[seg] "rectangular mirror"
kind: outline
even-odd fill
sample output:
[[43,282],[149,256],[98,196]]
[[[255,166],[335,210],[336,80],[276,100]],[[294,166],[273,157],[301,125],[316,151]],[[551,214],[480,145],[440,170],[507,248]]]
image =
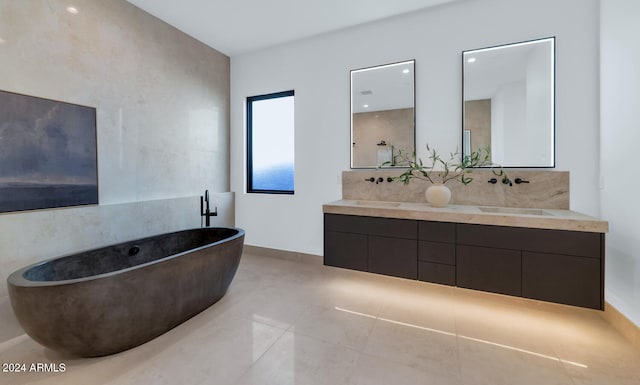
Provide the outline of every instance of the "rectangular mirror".
[[462,52],[463,68],[463,151],[465,155],[484,147],[491,146],[491,161],[506,167],[555,167],[555,37]]
[[[394,154],[400,150],[411,155],[415,150],[415,60],[401,62],[351,71],[351,168],[376,168],[386,162],[392,162]],[[397,167],[390,163],[384,167]]]

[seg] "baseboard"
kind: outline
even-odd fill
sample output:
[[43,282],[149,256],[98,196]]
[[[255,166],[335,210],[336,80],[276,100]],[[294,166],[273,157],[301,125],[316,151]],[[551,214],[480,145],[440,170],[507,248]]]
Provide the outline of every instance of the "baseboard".
[[289,260],[299,262],[310,263],[319,265],[323,265],[323,257],[318,255],[309,254],[282,250],[262,247],[249,245],[244,245],[244,253],[252,254],[257,255],[274,258]]
[[640,349],[640,328],[631,321],[605,300],[605,308],[602,316],[617,330],[633,344]]

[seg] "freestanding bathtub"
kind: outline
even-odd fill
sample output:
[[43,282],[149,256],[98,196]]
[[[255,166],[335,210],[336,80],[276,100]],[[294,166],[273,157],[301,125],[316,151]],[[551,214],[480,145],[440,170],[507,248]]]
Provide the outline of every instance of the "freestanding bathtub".
[[53,350],[83,357],[103,356],[135,347],[164,333],[202,311],[219,300],[226,292],[236,272],[242,253],[244,234],[243,229],[218,227],[180,231],[127,242],[52,259],[25,267],[11,274],[8,278],[10,300],[17,318],[24,329],[34,340]]

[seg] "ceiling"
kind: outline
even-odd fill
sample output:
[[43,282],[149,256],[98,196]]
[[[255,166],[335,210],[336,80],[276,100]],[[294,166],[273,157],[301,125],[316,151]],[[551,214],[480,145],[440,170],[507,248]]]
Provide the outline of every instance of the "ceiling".
[[351,71],[352,112],[354,113],[379,111],[414,107],[414,83],[415,79],[414,64],[414,60],[398,63]]
[[268,47],[309,37],[442,4],[461,0],[376,0],[234,0],[126,0],[129,2],[230,57]]

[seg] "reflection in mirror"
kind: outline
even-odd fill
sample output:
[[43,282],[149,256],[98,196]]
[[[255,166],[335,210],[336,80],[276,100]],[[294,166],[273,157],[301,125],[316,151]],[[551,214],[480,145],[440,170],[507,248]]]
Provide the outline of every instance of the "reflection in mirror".
[[[351,168],[376,168],[387,162],[391,162],[395,153],[400,150],[409,154],[415,152],[415,102],[414,98],[415,66],[415,60],[350,71],[351,72]],[[395,167],[392,163],[389,167]]]
[[463,52],[463,150],[465,155],[480,148],[491,146],[491,161],[506,167],[555,167],[554,92],[555,88],[554,49],[555,38],[546,38],[537,40]]

